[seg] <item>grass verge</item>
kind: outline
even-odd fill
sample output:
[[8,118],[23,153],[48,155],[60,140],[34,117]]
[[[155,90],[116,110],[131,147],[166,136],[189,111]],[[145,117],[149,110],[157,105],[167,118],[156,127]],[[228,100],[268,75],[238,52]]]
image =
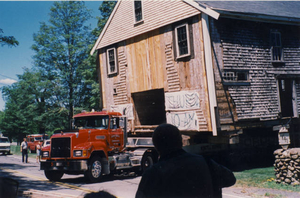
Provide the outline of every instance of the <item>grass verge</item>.
[[259,168],[237,172],[233,172],[236,177],[237,181],[235,186],[240,187],[251,187],[266,188],[280,190],[284,190],[296,192],[300,192],[300,185],[295,186],[284,184],[279,184],[274,181],[275,177],[275,172],[273,167],[269,167],[265,168]]
[[[20,145],[11,145],[11,152],[12,154],[22,156],[22,154],[20,150]],[[36,158],[34,157],[36,157],[36,153],[30,153],[30,151],[28,151],[28,157]]]

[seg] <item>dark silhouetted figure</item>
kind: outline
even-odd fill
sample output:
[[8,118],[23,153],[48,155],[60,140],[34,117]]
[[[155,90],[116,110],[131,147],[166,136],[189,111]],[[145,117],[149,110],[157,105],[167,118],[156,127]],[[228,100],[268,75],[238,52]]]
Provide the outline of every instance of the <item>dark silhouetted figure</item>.
[[[207,198],[222,197],[221,188],[230,186],[234,184],[236,180],[232,172],[226,168],[209,159],[206,159],[200,155],[196,155],[185,152],[182,148],[182,137],[177,127],[169,124],[162,124],[156,128],[153,134],[153,143],[160,155],[159,162],[155,164],[150,168],[145,171],[140,182],[136,195],[136,198],[185,198],[193,197],[198,198]],[[216,171],[212,175],[211,171]],[[223,178],[224,174],[226,178]]]
[[86,194],[85,194],[84,198],[117,198],[117,197],[105,191],[101,191],[97,192],[94,192]]
[[0,197],[3,198],[17,198],[18,196],[18,192],[19,182],[16,180],[11,178],[5,177],[0,177]]

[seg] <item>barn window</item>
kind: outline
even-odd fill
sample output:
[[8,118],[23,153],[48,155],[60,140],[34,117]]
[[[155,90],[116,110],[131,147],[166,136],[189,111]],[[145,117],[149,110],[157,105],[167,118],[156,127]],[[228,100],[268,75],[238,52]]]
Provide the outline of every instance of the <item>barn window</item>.
[[248,85],[249,83],[249,78],[248,71],[223,71],[222,76],[224,83],[229,85]]
[[116,74],[117,72],[117,65],[116,54],[116,50],[115,48],[111,48],[107,50],[107,63],[108,71],[108,75]]
[[271,45],[272,61],[277,62],[283,61],[283,53],[281,39],[281,33],[277,31],[273,31],[275,32],[271,32]]
[[137,23],[143,20],[142,5],[142,1],[140,0],[135,0],[134,3],[134,9],[135,19],[135,23]]
[[175,30],[176,46],[176,57],[179,58],[185,57],[190,55],[190,49],[189,36],[189,32],[188,25],[187,23],[176,27],[175,26]]

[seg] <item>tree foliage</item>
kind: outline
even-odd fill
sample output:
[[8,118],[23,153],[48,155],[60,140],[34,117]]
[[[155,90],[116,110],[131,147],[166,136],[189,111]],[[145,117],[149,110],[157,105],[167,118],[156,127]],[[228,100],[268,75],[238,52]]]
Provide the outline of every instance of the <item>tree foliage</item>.
[[51,8],[49,24],[42,23],[39,32],[33,36],[35,44],[31,47],[37,54],[34,56],[35,66],[41,69],[45,76],[52,80],[59,81],[60,99],[63,105],[68,109],[68,119],[70,123],[73,116],[74,106],[83,107],[84,97],[81,96],[82,91],[86,82],[82,75],[82,74],[86,69],[91,67],[86,60],[88,57],[88,46],[94,41],[91,32],[91,28],[84,24],[91,18],[90,11],[85,7],[84,2],[74,1],[65,1],[61,2],[54,2],[54,6]]
[[99,8],[100,14],[100,15],[101,16],[97,17],[98,21],[97,25],[98,27],[93,30],[93,34],[96,36],[99,36],[105,25],[109,17],[117,2],[118,1],[103,1]]
[[56,90],[57,82],[55,81],[51,81],[44,77],[40,71],[25,69],[24,73],[18,76],[19,81],[11,85],[2,88],[2,92],[6,102],[5,110],[0,125],[1,130],[11,138],[10,136],[17,137],[18,139],[22,138],[25,134],[38,133],[44,133],[53,130],[53,127],[59,128],[63,128],[67,126],[66,118],[67,112],[55,95],[53,90]]
[[39,31],[33,35],[35,43],[31,46],[35,53],[33,58],[34,62],[33,68],[29,69],[25,69],[23,74],[18,76],[19,81],[9,86],[5,86],[1,88],[2,93],[6,103],[4,112],[0,112],[0,130],[7,136],[11,138],[18,138],[19,140],[27,134],[38,133],[50,133],[55,130],[69,127],[70,121],[74,113],[84,110],[100,110],[100,95],[98,77],[96,66],[96,55],[90,56],[88,55],[106,22],[116,2],[108,1],[104,1],[99,8],[101,15],[98,19],[98,27],[92,31],[90,27],[86,25],[87,20],[91,18],[90,11],[85,7],[84,2],[76,1],[65,1],[61,2],[55,2],[50,11],[50,18],[48,23],[42,21]]
[[14,38],[16,37],[10,36],[3,36],[3,31],[4,30],[0,29],[0,42],[1,46],[7,45],[10,46],[15,46],[19,45],[19,42]]

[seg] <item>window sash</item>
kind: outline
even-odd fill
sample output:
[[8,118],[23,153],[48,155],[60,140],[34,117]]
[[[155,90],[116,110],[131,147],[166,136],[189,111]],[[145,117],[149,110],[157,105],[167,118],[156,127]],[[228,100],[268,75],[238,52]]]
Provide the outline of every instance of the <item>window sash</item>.
[[176,27],[175,26],[175,30],[176,46],[176,52],[177,58],[185,57],[190,55],[190,49],[189,36],[189,32],[188,25],[187,23]]
[[223,71],[222,73],[222,77],[224,81],[229,82],[247,82],[249,78],[248,76],[248,72],[246,71]]
[[280,32],[271,32],[271,47],[272,57],[272,61],[282,61],[283,57],[282,49],[281,36]]
[[108,49],[107,52],[107,59],[108,71],[108,75],[113,74],[117,72],[117,67],[116,62],[117,64],[116,57],[116,49],[114,48],[110,48],[112,49]]
[[142,20],[143,19],[142,12],[142,2],[140,1],[134,1],[134,6],[135,18],[135,22],[138,22]]

